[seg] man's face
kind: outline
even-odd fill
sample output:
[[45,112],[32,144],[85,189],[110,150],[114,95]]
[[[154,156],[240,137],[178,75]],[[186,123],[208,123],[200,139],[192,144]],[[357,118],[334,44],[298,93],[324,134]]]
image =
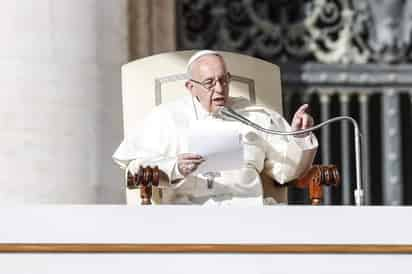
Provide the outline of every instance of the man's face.
[[192,64],[191,77],[194,81],[187,81],[186,86],[193,96],[197,97],[200,103],[205,110],[209,112],[214,112],[227,103],[229,92],[229,78],[224,61],[220,56],[212,55],[206,55],[201,57]]

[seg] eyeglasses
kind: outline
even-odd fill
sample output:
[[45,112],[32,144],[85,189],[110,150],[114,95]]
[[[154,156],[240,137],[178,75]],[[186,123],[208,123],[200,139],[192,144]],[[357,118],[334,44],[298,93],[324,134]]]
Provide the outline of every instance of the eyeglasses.
[[226,74],[219,78],[209,79],[207,79],[201,82],[193,79],[190,79],[190,82],[191,81],[202,86],[204,88],[208,90],[208,91],[215,87],[218,81],[219,81],[222,86],[228,86],[231,80],[231,75],[228,71]]

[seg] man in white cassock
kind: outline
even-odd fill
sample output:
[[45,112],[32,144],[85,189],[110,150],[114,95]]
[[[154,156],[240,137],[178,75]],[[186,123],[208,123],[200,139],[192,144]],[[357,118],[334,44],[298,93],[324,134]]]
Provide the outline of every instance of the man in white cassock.
[[206,174],[195,172],[205,160],[202,156],[188,151],[188,129],[191,124],[199,120],[208,119],[229,123],[220,114],[219,109],[224,106],[228,106],[249,119],[264,127],[284,131],[303,129],[313,126],[313,119],[307,112],[308,105],[301,106],[294,115],[291,126],[277,113],[260,106],[252,106],[246,99],[229,97],[230,74],[227,70],[223,57],[218,52],[203,50],[190,57],[187,67],[190,78],[184,85],[191,95],[172,102],[159,105],[144,119],[144,130],[126,137],[113,155],[114,161],[127,171],[136,173],[140,165],[158,166],[161,172],[160,187],[155,190],[154,202],[162,204],[234,205],[246,206],[253,205],[287,203],[287,191],[283,184],[299,177],[310,167],[315,156],[318,144],[316,138],[312,133],[301,136],[279,136],[262,133],[235,121],[229,122],[236,123],[242,135],[244,160],[242,167],[235,170],[218,171]]

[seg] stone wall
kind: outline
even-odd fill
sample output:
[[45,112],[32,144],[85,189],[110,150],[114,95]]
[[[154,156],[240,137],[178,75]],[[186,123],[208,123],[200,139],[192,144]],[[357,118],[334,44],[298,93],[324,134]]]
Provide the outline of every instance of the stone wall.
[[0,204],[27,203],[124,203],[124,198],[121,171],[111,162],[111,155],[122,138],[120,69],[121,65],[129,60],[128,8],[130,3],[126,0],[63,0],[40,0],[22,1],[6,0],[1,2],[0,15],[0,81],[1,85],[0,100]]

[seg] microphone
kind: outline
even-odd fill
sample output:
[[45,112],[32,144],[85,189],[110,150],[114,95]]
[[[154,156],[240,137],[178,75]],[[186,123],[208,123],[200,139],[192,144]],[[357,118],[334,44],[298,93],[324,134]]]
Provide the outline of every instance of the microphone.
[[255,129],[259,131],[264,132],[269,134],[280,135],[284,136],[287,135],[297,135],[310,132],[319,129],[324,126],[334,122],[341,121],[347,121],[351,122],[354,128],[355,150],[356,176],[356,188],[354,191],[355,204],[359,206],[363,205],[364,201],[364,195],[362,187],[361,173],[361,157],[360,153],[361,137],[358,124],[357,124],[356,120],[349,116],[341,116],[335,117],[325,121],[306,129],[293,131],[283,131],[275,130],[264,128],[245,117],[241,115],[229,107],[225,106],[218,110],[221,115],[230,119],[238,121]]

